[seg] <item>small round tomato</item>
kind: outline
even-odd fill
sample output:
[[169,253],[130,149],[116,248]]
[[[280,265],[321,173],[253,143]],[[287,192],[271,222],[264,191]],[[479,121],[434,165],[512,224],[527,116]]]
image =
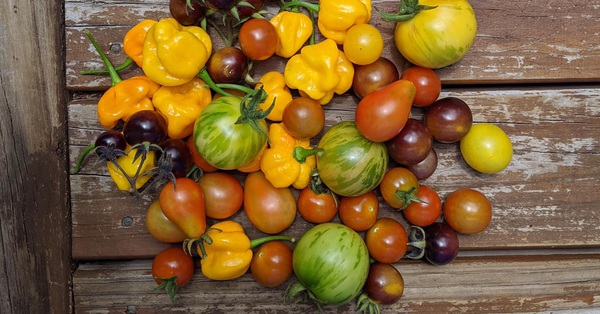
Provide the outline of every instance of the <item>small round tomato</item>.
[[184,241],[187,237],[183,231],[175,224],[168,219],[163,213],[158,200],[155,200],[149,207],[146,214],[145,225],[152,237],[159,241],[167,243],[175,243]]
[[390,157],[399,164],[407,166],[416,164],[424,160],[429,154],[432,148],[433,139],[426,127],[421,121],[413,118],[409,118],[406,124],[397,135],[386,143]]
[[460,141],[469,131],[472,125],[472,113],[468,105],[461,99],[454,97],[447,97],[438,100],[428,107],[424,115],[424,123],[427,128],[434,139],[442,143],[452,143]]
[[416,88],[416,92],[413,104],[418,107],[425,107],[434,103],[438,98],[441,92],[441,86],[442,88],[441,80],[433,69],[416,66],[411,66],[402,72],[401,78],[413,82]]
[[309,186],[302,189],[298,197],[297,206],[298,211],[305,220],[312,223],[322,223],[331,221],[336,216],[338,212],[337,200],[335,195],[329,191],[321,193],[317,193]]
[[355,72],[353,77],[352,88],[357,97],[362,98],[373,91],[397,81],[399,78],[399,73],[395,64],[391,60],[381,57],[374,62],[366,65],[355,65]]
[[181,246],[176,246],[165,249],[157,254],[154,259],[152,265],[152,275],[155,281],[160,287],[165,289],[169,295],[172,300],[179,288],[185,286],[191,279],[194,273],[194,262],[192,256],[185,253]]
[[417,178],[411,171],[406,168],[400,167],[394,167],[387,171],[380,185],[381,194],[383,198],[392,208],[399,209],[404,209],[411,203],[418,200],[417,195],[419,188],[419,183]]
[[242,206],[243,202],[243,188],[239,181],[229,173],[221,172],[204,173],[198,182],[204,193],[206,216],[210,218],[219,219],[225,219],[230,217],[237,213]]
[[253,255],[250,266],[251,273],[254,279],[260,284],[267,287],[275,287],[280,285],[287,281],[291,276],[293,271],[292,260],[292,250],[284,243],[280,241],[272,241],[261,244]]
[[426,243],[425,248],[425,254],[424,256],[427,261],[434,265],[444,265],[450,263],[457,257],[459,250],[459,240],[455,230],[445,223],[437,222],[425,228],[425,239]]
[[505,169],[510,163],[512,158],[513,152],[512,144],[509,137],[502,129],[495,125],[487,123],[473,125],[465,137],[461,140],[460,145],[461,154],[467,163],[474,169],[483,173],[496,173]]
[[275,52],[279,38],[275,28],[267,19],[250,19],[243,24],[239,30],[238,35],[238,39],[241,49],[248,58],[252,60],[259,61],[265,60],[271,57]]
[[418,180],[424,180],[430,177],[434,173],[437,168],[438,162],[437,153],[433,147],[432,147],[429,153],[425,159],[414,165],[410,165],[406,167],[416,176]]
[[377,220],[379,208],[379,202],[376,194],[372,191],[371,191],[361,195],[352,197],[342,197],[339,204],[339,217],[342,223],[348,227],[358,232],[364,231],[370,228]]
[[343,50],[347,58],[353,63],[359,65],[366,65],[374,62],[381,56],[383,49],[383,39],[379,30],[375,27],[369,24],[358,24],[349,28],[343,43]]
[[463,234],[475,234],[481,232],[487,228],[492,218],[492,206],[488,198],[482,193],[476,190],[470,189],[458,189],[447,196],[444,202],[443,211],[445,222],[456,231]]
[[369,298],[379,304],[394,304],[400,300],[404,291],[404,281],[402,276],[398,270],[391,264],[381,263],[376,262],[376,263],[371,264],[366,282],[364,288]]
[[325,123],[325,115],[323,107],[319,102],[308,97],[298,97],[289,102],[282,112],[282,122],[286,130],[293,136],[299,139],[308,139],[316,136],[323,130]]
[[372,258],[381,263],[395,263],[405,256],[408,245],[408,236],[404,228],[396,219],[385,217],[377,220],[373,226],[366,231],[365,238],[365,242]]
[[425,227],[434,223],[441,214],[442,206],[441,200],[437,192],[426,185],[420,185],[417,195],[416,196],[423,202],[414,202],[408,205],[408,207],[403,210],[403,213],[408,222],[419,227]]

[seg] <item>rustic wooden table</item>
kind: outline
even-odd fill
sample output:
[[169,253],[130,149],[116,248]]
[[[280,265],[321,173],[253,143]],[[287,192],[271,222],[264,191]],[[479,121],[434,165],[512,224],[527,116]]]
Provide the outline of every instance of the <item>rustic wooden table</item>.
[[[383,307],[383,312],[540,312],[565,310],[600,311],[600,216],[598,212],[600,175],[600,1],[479,1],[472,3],[479,23],[478,35],[471,51],[457,64],[437,71],[443,81],[443,96],[458,96],[470,105],[476,122],[490,122],[499,126],[512,138],[515,155],[509,168],[499,174],[485,175],[472,170],[462,161],[457,145],[434,143],[439,156],[438,170],[424,182],[437,189],[442,196],[460,187],[471,187],[484,192],[494,204],[491,226],[482,235],[460,236],[461,252],[454,263],[438,268],[421,261],[403,261],[395,264],[404,276],[406,289],[402,300],[394,306]],[[150,272],[151,258],[168,245],[155,241],[147,232],[144,223],[146,209],[157,195],[151,193],[140,200],[116,189],[104,167],[90,162],[77,174],[70,177],[72,213],[72,258],[79,262],[73,278],[74,309],[77,313],[250,312],[313,312],[317,307],[304,304],[284,304],[282,294],[286,285],[273,289],[260,287],[248,274],[235,281],[211,282],[197,274],[172,303],[165,294],[151,291],[154,285]],[[145,18],[158,19],[168,16],[167,0],[124,1],[108,0],[100,2],[71,0],[65,2],[66,52],[66,80],[73,99],[68,103],[69,155],[71,165],[102,130],[96,118],[96,104],[101,93],[111,84],[106,77],[79,75],[80,70],[102,66],[101,62],[83,32],[86,28],[93,33],[113,62],[120,63],[125,57],[119,46],[125,32],[135,23]],[[349,93],[326,105],[327,127],[341,120],[351,120],[358,99]],[[375,13],[371,23],[381,30],[387,43],[383,53],[402,70],[407,66],[392,43],[393,24],[382,22]],[[269,69],[282,69],[284,60],[275,60],[255,64],[256,78]],[[292,228],[283,233],[299,237],[311,225],[298,217]],[[233,218],[242,223],[252,238],[261,235],[240,212]],[[396,9],[399,1],[373,1],[373,5],[388,11]],[[382,204],[381,216],[402,217]],[[349,304],[330,311],[342,312],[355,310],[354,304]],[[136,69],[124,72],[124,77],[142,73]],[[424,112],[414,109],[412,114],[418,118]]]

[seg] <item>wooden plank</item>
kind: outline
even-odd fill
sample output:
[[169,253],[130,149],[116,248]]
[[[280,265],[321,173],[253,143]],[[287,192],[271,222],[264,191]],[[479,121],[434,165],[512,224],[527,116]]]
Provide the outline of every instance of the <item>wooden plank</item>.
[[70,313],[72,309],[70,288],[72,263],[70,256],[70,219],[67,162],[68,157],[67,120],[66,104],[68,97],[65,86],[63,49],[65,40],[62,22],[63,18],[63,1],[48,1],[36,3],[25,0],[10,0],[0,2],[0,69],[0,162],[1,175],[0,180],[0,313]]
[[[600,145],[597,138],[600,133],[600,99],[595,88],[510,89],[457,89],[445,90],[441,97],[454,96],[464,100],[471,106],[475,122],[494,122],[504,129],[514,142],[514,156],[511,165],[503,172],[493,175],[486,175],[475,172],[462,160],[457,144],[434,144],[439,156],[439,164],[435,174],[423,182],[437,189],[442,197],[461,186],[475,188],[485,193],[493,202],[494,214],[490,227],[483,234],[460,237],[462,250],[573,247],[600,247],[600,217],[589,213],[600,200],[597,188],[600,182]],[[71,175],[73,234],[73,256],[77,259],[124,258],[150,257],[166,246],[149,237],[144,225],[145,210],[155,197],[156,193],[149,195],[140,201],[124,192],[117,192],[103,165],[95,165],[91,158],[79,175]],[[96,99],[75,100],[69,104],[71,161],[72,166],[81,152],[101,132],[101,128],[94,119]],[[356,98],[352,96],[337,97],[326,107],[327,127],[341,120],[352,120]],[[242,223],[253,238],[261,235],[250,223],[242,212],[233,217]],[[288,234],[300,236],[310,225],[298,217]],[[404,222],[402,215],[388,208],[380,197],[381,216],[392,216]],[[133,224],[125,227],[121,224],[123,217],[132,217]],[[422,116],[422,110],[414,109],[414,117]]]
[[[382,313],[442,313],[471,312],[475,313],[542,312],[563,311],[589,313],[600,310],[600,270],[599,255],[532,258],[498,257],[485,259],[459,258],[450,264],[438,267],[429,265],[423,261],[398,263],[394,266],[400,271],[405,282],[405,290],[402,298],[397,304],[382,306]],[[305,304],[284,304],[283,297],[285,289],[295,278],[276,288],[265,288],[256,283],[249,274],[233,281],[218,282],[206,280],[198,270],[188,285],[180,289],[175,301],[171,303],[163,292],[153,292],[154,283],[151,277],[151,260],[137,260],[129,262],[110,262],[81,264],[74,276],[74,288],[76,313],[153,313],[180,312],[203,313],[207,312],[248,313],[280,312],[291,313],[317,312],[316,306]],[[335,308],[326,306],[326,312],[348,313],[356,311],[355,305],[352,303]]]

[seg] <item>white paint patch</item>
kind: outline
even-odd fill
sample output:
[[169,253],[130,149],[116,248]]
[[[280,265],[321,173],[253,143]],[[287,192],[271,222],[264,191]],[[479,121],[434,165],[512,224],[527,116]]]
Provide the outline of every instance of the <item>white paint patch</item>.
[[599,142],[594,138],[573,138],[570,143],[556,143],[556,147],[566,152],[577,152],[582,150],[593,151]]

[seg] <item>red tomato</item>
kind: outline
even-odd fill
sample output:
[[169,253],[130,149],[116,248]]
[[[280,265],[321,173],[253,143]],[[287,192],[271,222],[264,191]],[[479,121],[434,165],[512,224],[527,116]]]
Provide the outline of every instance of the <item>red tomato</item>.
[[436,191],[425,185],[420,185],[418,192],[416,195],[422,202],[414,202],[408,205],[408,207],[403,210],[404,215],[408,222],[419,227],[425,227],[434,223],[440,215],[442,206],[440,198]]
[[250,19],[241,26],[238,33],[238,39],[241,49],[249,59],[258,61],[265,60],[271,57],[275,52],[279,38],[275,28],[267,19]]
[[161,242],[172,243],[183,242],[187,237],[183,231],[175,224],[168,219],[163,213],[158,200],[155,200],[149,207],[147,211],[145,223],[147,229],[152,236],[152,237]]
[[273,241],[271,242],[267,242],[259,246],[252,258],[250,266],[251,274],[258,283],[267,287],[275,287],[280,285],[287,281],[291,276],[293,271],[292,260],[292,250],[284,243],[280,241]]
[[330,191],[323,193],[315,193],[310,187],[306,187],[299,193],[297,204],[297,208],[301,216],[307,221],[313,223],[322,223],[331,221],[335,217],[338,212],[337,199],[335,195]]
[[243,188],[239,181],[229,173],[222,172],[204,173],[198,183],[203,190],[205,198],[206,216],[215,219],[225,219],[234,215],[242,207],[243,201]]
[[194,262],[192,256],[186,254],[181,246],[177,246],[168,248],[158,253],[155,257],[152,264],[152,275],[155,281],[160,287],[165,289],[169,295],[172,300],[179,288],[185,286],[191,279],[194,273]]
[[403,258],[407,250],[408,244],[408,236],[404,228],[399,222],[392,218],[385,217],[377,220],[373,226],[366,231],[365,238],[365,242],[372,258],[381,263],[394,263]]
[[162,188],[159,198],[160,206],[165,216],[182,230],[188,238],[193,239],[200,238],[204,233],[206,229],[206,221],[204,193],[200,187],[194,180],[187,178],[177,178],[175,186],[171,180]]
[[375,142],[383,142],[391,139],[399,133],[406,123],[409,117],[416,90],[414,84],[407,80],[401,79],[368,94],[360,101],[356,109],[355,116],[356,125],[361,134],[366,138]]
[[418,200],[417,195],[419,188],[419,183],[417,178],[411,171],[406,168],[400,167],[394,167],[387,171],[380,185],[381,194],[385,201],[393,208],[400,209],[404,209],[411,203]]
[[463,234],[475,234],[481,232],[487,228],[492,218],[492,205],[486,196],[482,193],[476,190],[470,189],[458,189],[447,196],[444,202],[443,211],[445,222],[456,231]]
[[348,227],[358,232],[364,231],[370,228],[377,220],[379,207],[379,202],[376,194],[372,191],[371,191],[361,195],[353,197],[342,197],[339,206],[339,216],[342,223]]
[[439,77],[433,69],[416,66],[412,66],[402,72],[401,79],[409,80],[415,85],[416,93],[413,102],[414,105],[420,107],[425,107],[434,103],[438,98],[441,92],[442,83]]
[[276,234],[286,229],[291,226],[296,216],[297,208],[295,199],[290,188],[275,188],[266,178],[262,171],[256,171],[247,175],[244,186],[244,210],[251,223],[259,230],[268,234]]

